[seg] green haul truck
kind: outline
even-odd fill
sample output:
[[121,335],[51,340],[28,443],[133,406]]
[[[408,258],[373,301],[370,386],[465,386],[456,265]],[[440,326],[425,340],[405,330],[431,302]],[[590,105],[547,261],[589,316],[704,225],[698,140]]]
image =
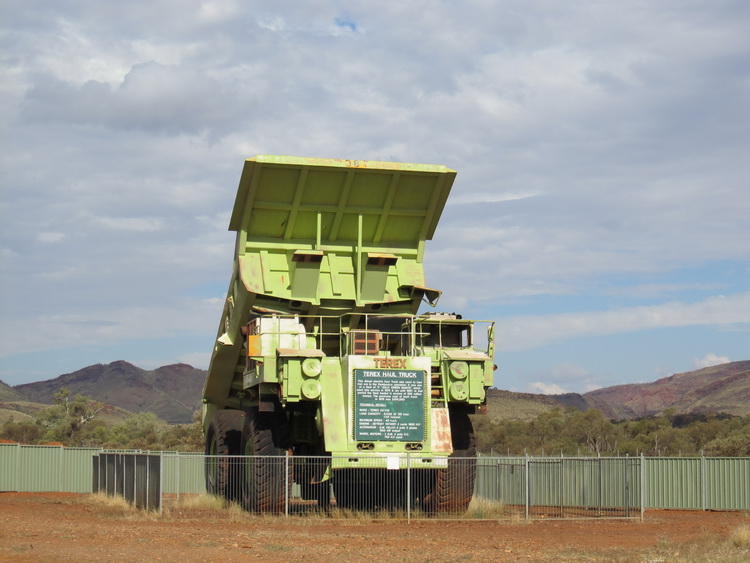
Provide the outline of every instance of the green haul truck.
[[206,482],[208,491],[242,503],[249,510],[268,513],[283,510],[295,482],[303,498],[329,504],[332,491],[337,506],[351,508],[393,507],[408,500],[428,512],[465,511],[473,493],[476,450],[470,416],[486,405],[486,389],[493,384],[493,322],[463,320],[460,315],[417,312],[424,301],[434,307],[441,293],[425,285],[423,263],[425,241],[431,240],[457,173],[440,165],[268,156],[256,156],[245,161],[229,228],[237,232],[233,271],[204,388],[203,430],[206,440]]

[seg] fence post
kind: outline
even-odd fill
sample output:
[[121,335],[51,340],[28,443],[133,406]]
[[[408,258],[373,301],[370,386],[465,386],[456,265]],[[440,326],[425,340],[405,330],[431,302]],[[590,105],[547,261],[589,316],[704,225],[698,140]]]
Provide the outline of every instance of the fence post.
[[640,507],[641,521],[643,520],[645,511],[645,458],[643,452],[641,452],[640,457]]
[[598,517],[602,515],[603,498],[602,487],[602,463],[600,452],[597,452],[598,479]]
[[411,475],[410,452],[406,451],[407,463],[407,472],[406,495],[407,517],[407,523],[410,523],[411,519]]
[[705,451],[701,450],[701,508],[704,512],[706,509],[706,480],[705,461],[704,452]]
[[15,488],[16,492],[20,492],[20,485],[21,473],[20,469],[21,461],[21,444],[17,442],[16,447],[16,454],[15,467],[16,483]]
[[64,447],[62,444],[59,446],[58,465],[58,491],[67,492],[63,490],[64,478],[64,457],[63,459],[64,453]]
[[[624,463],[624,474],[625,478],[624,489],[623,501],[626,506],[626,517],[630,517],[631,506],[631,492],[632,488],[631,477],[631,469],[628,457],[626,456]],[[618,456],[618,461],[620,461],[619,454]]]
[[162,514],[163,506],[164,484],[164,472],[165,465],[164,461],[163,452],[159,452],[159,457],[159,514]]
[[529,457],[528,453],[525,453],[525,517],[527,521],[529,518],[530,490],[530,480],[529,469],[530,471]]
[[289,515],[289,497],[292,492],[292,488],[290,485],[289,476],[290,478],[290,469],[289,465],[290,461],[289,450],[286,450],[285,454],[284,463],[284,477],[285,499],[285,515],[288,519]]

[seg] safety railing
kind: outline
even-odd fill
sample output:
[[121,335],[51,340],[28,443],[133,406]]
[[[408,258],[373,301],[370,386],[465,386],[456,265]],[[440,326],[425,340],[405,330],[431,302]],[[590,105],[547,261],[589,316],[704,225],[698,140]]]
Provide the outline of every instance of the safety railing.
[[444,318],[437,316],[401,315],[366,313],[331,315],[278,314],[252,319],[246,329],[248,335],[271,338],[283,347],[320,349],[331,355],[351,354],[358,355],[366,354],[375,355],[384,350],[394,355],[419,356],[432,354],[435,347],[461,348],[471,348],[479,352],[490,354],[490,333],[495,322],[484,320],[463,320],[459,317]]
[[207,493],[214,494],[254,512],[294,515],[333,510],[395,515],[408,519],[427,517],[472,518],[498,518],[518,514],[526,518],[640,518],[645,510],[641,458],[448,458],[430,468],[411,466],[412,456],[406,455],[406,464],[399,458],[392,464],[383,464],[382,456],[357,455],[357,467],[329,469],[345,465],[346,457],[333,464],[330,457],[185,456],[177,454],[165,456],[163,473],[164,493],[178,499],[182,495]]

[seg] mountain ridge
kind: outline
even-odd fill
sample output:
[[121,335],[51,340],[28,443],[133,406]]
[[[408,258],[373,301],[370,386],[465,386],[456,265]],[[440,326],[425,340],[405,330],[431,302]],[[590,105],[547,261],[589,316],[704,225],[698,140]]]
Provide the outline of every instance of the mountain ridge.
[[134,413],[151,412],[172,424],[187,423],[191,422],[194,412],[200,405],[202,390],[206,372],[185,364],[173,364],[160,367],[154,370],[144,370],[122,359],[108,364],[95,364],[49,380],[18,385],[12,388],[26,397],[30,401],[49,404],[54,402],[54,395],[62,388],[67,388],[73,395],[80,394]]
[[678,412],[700,412],[707,414],[722,412],[742,416],[750,414],[750,361],[737,361],[675,374],[647,383],[635,383],[611,386],[582,394],[592,407],[601,410],[607,417],[615,419],[629,419],[655,415],[671,407]]
[[[721,412],[739,416],[750,414],[750,361],[738,361],[671,375],[653,382],[615,385],[584,393],[567,393],[556,395],[521,393],[492,388],[488,393],[488,412],[491,418],[512,418],[528,420],[554,408],[574,407],[583,411],[596,407],[609,419],[629,419],[653,416],[671,408],[681,413],[694,412],[708,414]],[[134,413],[151,412],[172,424],[189,423],[200,406],[206,371],[181,363],[167,365],[151,370],[144,370],[122,360],[106,364],[95,364],[50,380],[24,384],[12,387],[0,381],[0,399],[6,403],[24,401],[52,404],[56,393],[65,386],[73,395],[80,394]]]

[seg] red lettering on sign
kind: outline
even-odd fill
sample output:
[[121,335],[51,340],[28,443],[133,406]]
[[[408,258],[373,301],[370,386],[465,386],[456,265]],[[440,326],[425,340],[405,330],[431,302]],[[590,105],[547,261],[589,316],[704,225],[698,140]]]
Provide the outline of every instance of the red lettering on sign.
[[380,368],[402,369],[406,369],[406,358],[374,358],[375,363],[375,367]]

